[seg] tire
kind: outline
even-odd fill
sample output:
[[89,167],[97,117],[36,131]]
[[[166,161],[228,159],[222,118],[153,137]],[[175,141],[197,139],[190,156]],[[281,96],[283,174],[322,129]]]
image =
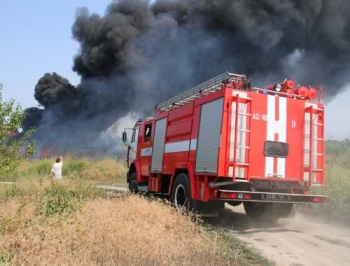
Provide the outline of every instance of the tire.
[[280,218],[294,218],[295,216],[295,205],[292,203],[278,203],[280,204],[275,204],[274,207],[273,211],[274,215]]
[[138,187],[137,177],[136,172],[134,172],[130,175],[129,180],[129,190],[130,192],[135,194],[139,192]]
[[184,210],[188,211],[192,209],[191,189],[190,188],[189,178],[187,174],[182,173],[177,176],[176,176],[172,189],[170,200],[174,205],[178,211],[182,211]]
[[264,218],[270,218],[272,217],[271,212],[272,208],[272,204],[270,203],[249,202],[248,202],[244,202],[243,204],[246,213],[249,218],[258,220]]

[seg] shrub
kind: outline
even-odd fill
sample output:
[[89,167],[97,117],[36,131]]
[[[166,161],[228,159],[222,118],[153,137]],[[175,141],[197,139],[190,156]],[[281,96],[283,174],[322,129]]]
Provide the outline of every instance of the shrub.
[[45,189],[44,193],[40,196],[37,205],[37,214],[47,217],[53,216],[57,214],[59,215],[71,213],[72,212],[78,210],[82,207],[82,202],[83,198],[77,191],[69,189],[69,188],[64,186],[64,185],[52,183],[50,187]]
[[30,140],[31,137],[34,132],[33,128],[28,130],[19,138],[17,137],[18,131],[22,124],[27,114],[20,105],[13,100],[7,101],[9,102],[4,102],[2,96],[2,84],[0,84],[0,146],[1,150],[0,155],[0,179],[3,180],[13,174],[13,173],[20,164],[24,158],[28,157],[34,153],[35,145],[36,143],[34,139]]
[[50,185],[44,189],[44,190],[39,196],[37,202],[36,212],[38,215],[42,215],[46,217],[50,217],[55,215],[59,215],[68,214],[81,209],[87,199],[91,199],[101,195],[101,190],[95,187],[95,186],[83,181],[77,182],[76,180],[75,182],[71,181],[66,183],[60,182],[63,180],[55,180],[57,181],[52,181]]

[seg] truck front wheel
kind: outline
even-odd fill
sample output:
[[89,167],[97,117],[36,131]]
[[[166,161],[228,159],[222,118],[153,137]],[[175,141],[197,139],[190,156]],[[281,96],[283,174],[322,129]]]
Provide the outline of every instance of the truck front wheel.
[[174,182],[170,199],[171,201],[179,211],[184,210],[191,210],[192,206],[191,192],[190,188],[189,179],[187,174],[181,173],[176,178]]
[[137,193],[139,192],[138,187],[137,177],[136,172],[134,172],[130,175],[129,180],[129,189],[131,193]]

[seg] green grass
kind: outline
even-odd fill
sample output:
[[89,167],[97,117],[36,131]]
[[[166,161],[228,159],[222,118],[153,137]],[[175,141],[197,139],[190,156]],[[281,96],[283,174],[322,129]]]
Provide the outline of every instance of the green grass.
[[[99,182],[100,183],[117,184],[124,183],[126,179],[126,173],[127,169],[124,164],[115,160],[108,158],[96,161],[88,158],[81,158],[67,157],[63,159],[63,166],[62,171],[63,179],[91,181],[93,183]],[[7,177],[5,181],[19,181],[42,178],[43,179],[51,179],[50,172],[55,159],[38,159],[28,160],[22,163],[22,164],[13,175]]]
[[330,219],[335,219],[339,221],[348,221],[350,217],[350,140],[346,140],[342,141],[326,141],[326,166],[325,170],[326,178],[324,187],[320,188],[313,188],[311,192],[326,195],[329,197],[328,204],[325,208],[319,207],[315,207],[314,209],[319,212],[323,212]]
[[5,201],[15,197],[18,197],[23,196],[24,192],[25,193],[23,189],[15,184],[11,185],[5,185],[5,187],[0,191],[3,193],[0,193],[0,200],[5,200]]
[[14,257],[13,255],[5,254],[0,252],[0,266],[9,266],[13,265]]
[[95,198],[100,195],[100,190],[86,183],[81,183],[78,185],[68,186],[64,184],[57,182],[52,182],[49,186],[45,188],[38,198],[37,202],[36,211],[37,215],[42,215],[46,217],[50,217],[55,215],[59,215],[68,214],[80,210],[83,206],[87,199]]

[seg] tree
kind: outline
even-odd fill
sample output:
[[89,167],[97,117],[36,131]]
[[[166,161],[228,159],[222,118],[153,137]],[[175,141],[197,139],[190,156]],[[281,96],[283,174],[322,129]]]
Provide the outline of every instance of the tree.
[[19,130],[26,115],[26,113],[19,104],[12,100],[8,102],[3,102],[2,97],[2,84],[0,84],[0,179],[3,179],[13,172],[19,165],[21,161],[34,153],[35,145],[36,143],[34,139],[30,140],[31,135],[36,131],[32,128],[24,132],[19,133]]

